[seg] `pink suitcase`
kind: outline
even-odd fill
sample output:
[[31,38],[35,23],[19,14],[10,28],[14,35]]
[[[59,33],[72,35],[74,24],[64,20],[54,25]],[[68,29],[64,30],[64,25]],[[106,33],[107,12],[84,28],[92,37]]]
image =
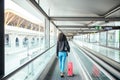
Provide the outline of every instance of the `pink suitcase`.
[[72,62],[68,62],[68,68],[67,66],[68,72],[68,76],[73,76],[73,63]]

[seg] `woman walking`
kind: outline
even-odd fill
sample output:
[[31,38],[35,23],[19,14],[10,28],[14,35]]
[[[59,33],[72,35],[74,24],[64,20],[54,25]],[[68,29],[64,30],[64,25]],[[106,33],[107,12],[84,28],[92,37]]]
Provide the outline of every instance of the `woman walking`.
[[58,59],[59,57],[59,61],[60,73],[61,77],[64,77],[64,73],[65,65],[66,58],[68,55],[67,51],[68,52],[70,52],[70,49],[69,44],[67,40],[65,35],[62,33],[61,32],[58,36],[57,47],[57,53],[56,51],[57,55]]

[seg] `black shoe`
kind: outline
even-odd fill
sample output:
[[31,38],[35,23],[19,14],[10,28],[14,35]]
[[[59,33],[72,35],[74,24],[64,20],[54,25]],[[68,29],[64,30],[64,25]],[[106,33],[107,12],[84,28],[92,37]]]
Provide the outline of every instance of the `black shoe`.
[[63,77],[64,77],[64,73],[61,73],[60,76]]

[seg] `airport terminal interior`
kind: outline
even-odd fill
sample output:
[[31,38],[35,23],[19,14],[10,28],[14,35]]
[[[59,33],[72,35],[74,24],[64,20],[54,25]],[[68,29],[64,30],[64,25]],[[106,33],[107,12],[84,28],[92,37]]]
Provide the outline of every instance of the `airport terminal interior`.
[[[0,0],[1,13],[0,14],[0,71],[0,80],[120,80],[120,0]],[[65,68],[64,77],[60,77],[59,60],[56,55],[56,51],[58,38],[58,33],[64,33],[70,46],[70,53],[69,51],[65,63]],[[72,62],[73,66],[73,76],[68,76],[68,62]]]

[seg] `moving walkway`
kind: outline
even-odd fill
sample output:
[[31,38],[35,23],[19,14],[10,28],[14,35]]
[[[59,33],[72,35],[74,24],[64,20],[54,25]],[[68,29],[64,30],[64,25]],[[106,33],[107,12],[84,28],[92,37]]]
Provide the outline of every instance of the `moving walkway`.
[[[76,44],[70,41],[71,51],[72,52],[68,53],[69,57],[69,61],[71,61],[73,62],[74,76],[72,77],[68,77],[67,74],[67,69],[66,67],[65,77],[63,78],[60,77],[58,62],[58,60],[56,58],[56,52],[55,54],[56,47],[55,45],[43,52],[38,55],[37,55],[29,61],[24,64],[11,73],[3,77],[1,80],[119,80],[120,78],[119,74],[120,72],[117,68],[114,68],[115,65],[113,66],[110,65],[103,60],[98,57],[100,56],[97,56],[93,55],[90,51],[84,48],[79,46]],[[66,63],[67,65],[68,60],[67,58]],[[118,67],[120,65],[118,64],[117,64]],[[108,62],[111,60],[107,60]]]

